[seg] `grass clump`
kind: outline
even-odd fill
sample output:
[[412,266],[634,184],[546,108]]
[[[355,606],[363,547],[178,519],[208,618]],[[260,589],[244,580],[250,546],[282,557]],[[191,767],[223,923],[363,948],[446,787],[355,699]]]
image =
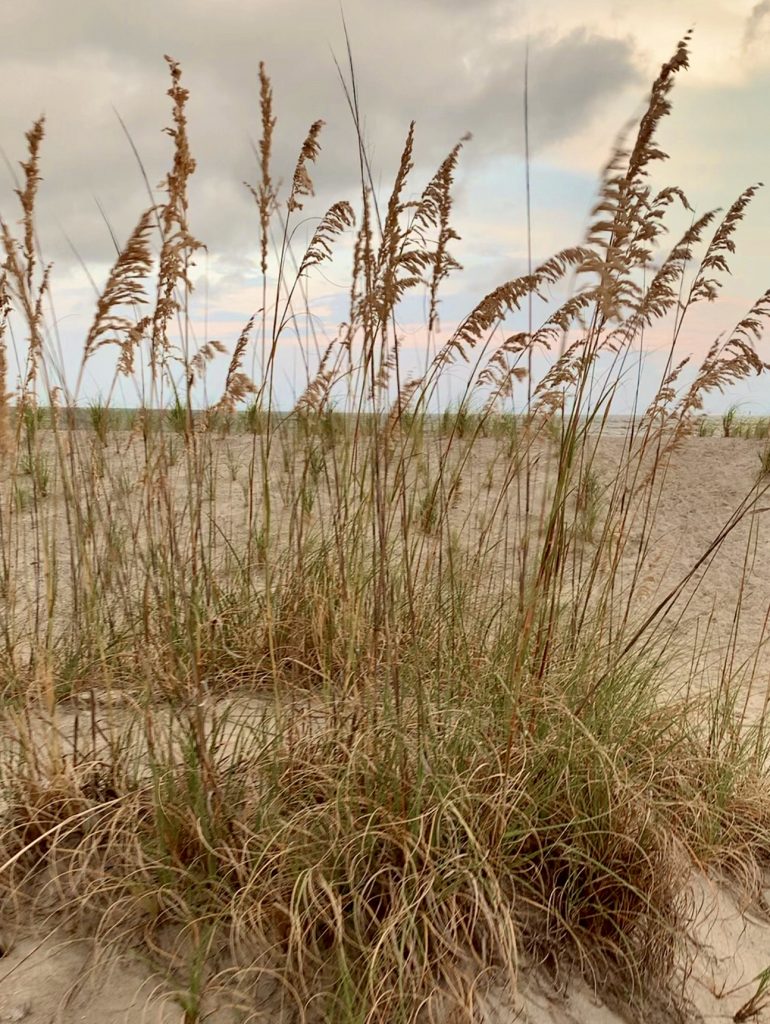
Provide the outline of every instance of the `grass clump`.
[[[373,1021],[476,1020],[496,984],[515,1002],[518,977],[533,965],[567,964],[619,992],[639,1020],[655,999],[680,1010],[692,919],[688,880],[696,864],[748,877],[768,860],[767,744],[762,723],[749,722],[727,668],[714,698],[670,687],[671,617],[701,566],[755,509],[767,487],[753,481],[738,511],[687,574],[651,603],[642,593],[664,481],[679,448],[703,427],[704,398],[766,367],[752,346],[770,309],[763,296],[731,334],[717,341],[686,387],[672,361],[650,405],[614,442],[619,456],[607,470],[605,434],[626,360],[646,328],[671,316],[678,330],[692,303],[711,297],[753,190],[748,188],[719,223],[702,215],[668,254],[659,251],[669,205],[687,201],[678,189],[651,190],[656,128],[669,109],[673,78],[688,62],[686,39],[659,73],[632,147],[612,155],[585,240],[483,296],[416,377],[405,375],[397,322],[402,299],[424,290],[429,333],[436,327],[440,284],[453,271],[452,185],[462,145],[454,147],[418,199],[405,203],[415,132],[410,128],[390,198],[381,217],[364,182],[360,212],[338,201],[321,217],[292,282],[286,278],[295,218],[311,197],[323,123],[312,124],[281,202],[270,166],[274,126],[270,81],[260,67],[262,127],[256,200],[266,310],[274,233],[280,241],[273,317],[251,318],[234,341],[221,398],[198,410],[196,386],[225,346],[209,341],[190,353],[173,331],[194,305],[187,271],[200,244],[187,224],[190,155],[181,69],[170,60],[174,153],[164,203],[143,215],[115,261],[86,341],[77,386],[60,380],[66,411],[76,408],[84,369],[96,348],[113,346],[115,380],[142,378],[152,396],[110,458],[81,443],[72,416],[27,428],[0,519],[5,609],[0,687],[18,728],[0,753],[4,806],[0,842],[0,895],[5,913],[66,911],[105,945],[138,944],[170,973],[188,1021],[203,1019],[221,1000],[246,1012],[264,997],[271,1013],[298,1020]],[[349,320],[323,353],[291,411],[276,409],[275,382],[283,339],[301,316],[299,283],[353,234]],[[4,236],[6,275],[17,293],[46,292],[32,243],[42,122],[31,133],[22,189],[22,237]],[[11,305],[29,340],[27,390],[54,375],[44,361],[40,304]],[[434,414],[438,385],[465,363],[472,367],[457,407]],[[46,504],[21,522],[13,498],[26,470],[40,496],[47,459]],[[101,402],[89,408],[90,425],[101,443],[115,424]],[[529,379],[534,352],[551,357],[541,380]],[[531,328],[498,330],[531,305]],[[261,372],[254,381],[242,369],[251,343]],[[154,224],[160,225],[157,275],[150,278]],[[527,386],[523,411],[509,411]],[[696,266],[689,292],[680,276]]]
[[107,444],[112,418],[112,410],[99,398],[89,403],[88,408],[88,415],[91,427],[99,442],[104,446]]

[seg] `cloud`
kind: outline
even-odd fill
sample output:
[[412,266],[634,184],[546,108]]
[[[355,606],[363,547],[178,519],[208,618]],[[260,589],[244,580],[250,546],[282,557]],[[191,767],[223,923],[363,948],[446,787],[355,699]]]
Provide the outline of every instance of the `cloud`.
[[[277,126],[275,164],[278,175],[288,179],[307,126],[319,116],[327,121],[321,157],[313,173],[321,203],[355,193],[357,177],[355,137],[331,53],[344,62],[344,39],[337,0],[287,0],[280,4],[242,0],[163,0],[139,0],[131,5],[81,0],[76,6],[33,0],[4,15],[4,44],[0,62],[0,90],[14,99],[0,109],[0,146],[12,163],[24,157],[23,133],[42,111],[47,117],[39,219],[46,252],[60,261],[70,259],[65,231],[87,261],[104,261],[111,257],[110,235],[97,209],[97,199],[120,237],[125,237],[147,200],[143,179],[114,111],[118,111],[141,155],[151,185],[157,185],[167,169],[171,142],[161,131],[170,118],[164,52],[181,61],[189,91],[190,138],[199,166],[193,182],[193,229],[216,250],[252,245],[255,235],[254,211],[243,181],[257,178],[253,147],[259,135],[257,64],[263,58],[273,81]],[[523,32],[518,4],[501,0],[465,4],[455,0],[395,0],[387,5],[354,0],[345,4],[368,143],[384,184],[392,178],[410,119],[417,120],[416,162],[424,180],[460,136],[470,129],[475,137],[464,158],[474,167],[496,154],[518,154],[522,147]],[[540,150],[573,135],[613,97],[639,82],[632,43],[586,29],[532,36],[530,107],[533,145]],[[15,220],[11,181],[0,192],[0,212]]]
[[744,51],[749,50],[756,41],[758,36],[761,32],[763,23],[770,13],[770,0],[762,0],[754,5],[746,23],[743,45]]

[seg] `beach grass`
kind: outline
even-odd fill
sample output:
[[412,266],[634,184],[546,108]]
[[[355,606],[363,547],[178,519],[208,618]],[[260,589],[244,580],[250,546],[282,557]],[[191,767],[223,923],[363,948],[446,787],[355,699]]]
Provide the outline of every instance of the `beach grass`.
[[[0,674],[5,738],[0,746],[0,898],[6,919],[61,921],[110,950],[135,949],[165,971],[189,1024],[226,1005],[248,1020],[477,1021],[495,991],[515,1001],[526,972],[583,976],[643,1021],[652,1004],[683,1013],[682,981],[692,956],[692,872],[711,869],[751,890],[769,853],[766,727],[746,714],[745,674],[726,672],[714,691],[697,686],[697,660],[673,687],[671,617],[699,569],[767,498],[767,456],[740,504],[685,574],[651,602],[642,599],[644,571],[654,556],[655,514],[671,459],[686,441],[704,433],[703,401],[766,367],[756,351],[770,303],[765,294],[695,367],[682,362],[676,344],[689,309],[716,296],[752,187],[721,216],[701,214],[669,250],[661,250],[669,210],[688,203],[679,189],[653,190],[649,175],[663,160],[655,136],[688,55],[686,39],[659,72],[633,141],[608,160],[585,240],[489,291],[445,337],[437,330],[441,285],[458,270],[451,190],[463,143],[454,146],[416,201],[407,201],[415,128],[410,127],[391,195],[379,205],[371,189],[352,79],[347,84],[364,170],[358,207],[340,200],[319,219],[294,279],[288,273],[293,224],[311,198],[323,122],[311,125],[286,193],[280,195],[270,170],[275,121],[270,80],[260,67],[261,135],[255,199],[263,280],[260,307],[231,346],[190,340],[191,268],[200,247],[188,221],[188,181],[195,168],[187,134],[187,95],[178,65],[170,60],[173,156],[163,200],[140,215],[99,296],[74,382],[59,379],[47,354],[46,299],[52,278],[35,245],[35,202],[41,178],[45,124],[30,129],[20,191],[21,229],[3,220],[0,538]],[[300,284],[345,245],[352,247],[350,311],[289,410],[275,404],[276,362],[303,299]],[[600,457],[619,381],[647,329],[670,324],[671,352],[654,400],[626,422],[610,473]],[[90,358],[106,349],[115,356],[115,381],[142,378],[146,402],[131,412],[80,394]],[[413,292],[426,296],[425,373],[404,376],[398,325],[400,303]],[[222,396],[201,409],[195,388],[218,358],[228,363]],[[440,410],[435,397],[445,374],[470,366],[462,399]],[[21,388],[9,395],[8,356],[11,334],[27,339]],[[767,438],[766,425],[741,428],[734,409],[721,419],[725,437]],[[544,315],[525,329],[500,329],[527,308]],[[547,356],[548,369],[533,380],[534,357]]]

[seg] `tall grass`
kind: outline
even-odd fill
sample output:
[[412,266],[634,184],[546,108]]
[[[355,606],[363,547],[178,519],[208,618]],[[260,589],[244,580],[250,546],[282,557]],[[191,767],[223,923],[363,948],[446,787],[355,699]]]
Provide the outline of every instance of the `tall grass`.
[[[18,426],[4,458],[0,521],[3,591],[0,685],[14,740],[3,741],[0,891],[5,915],[58,911],[106,945],[138,944],[168,969],[188,1023],[201,1019],[219,1001],[242,1008],[245,1018],[351,1021],[476,1020],[495,984],[514,996],[522,968],[570,963],[600,985],[617,987],[641,1020],[652,997],[677,1002],[676,976],[687,969],[691,869],[712,863],[745,878],[768,854],[765,732],[748,725],[729,677],[715,700],[667,686],[667,621],[699,567],[750,514],[768,486],[760,480],[688,574],[651,606],[640,594],[659,496],[672,453],[698,428],[704,396],[765,368],[754,347],[770,305],[765,294],[687,379],[676,349],[685,315],[696,302],[713,298],[752,188],[721,219],[702,214],[667,254],[659,250],[669,208],[688,203],[680,189],[653,190],[648,174],[663,157],[654,141],[676,74],[688,64],[686,39],[656,79],[632,146],[612,153],[585,240],[483,296],[439,346],[437,316],[443,279],[457,271],[451,190],[462,144],[455,145],[417,200],[407,201],[415,128],[410,126],[392,192],[381,209],[370,186],[365,148],[359,212],[342,200],[322,215],[291,279],[291,231],[312,193],[323,123],[311,125],[286,195],[277,193],[270,166],[275,121],[269,78],[260,68],[262,129],[255,196],[261,241],[262,310],[235,339],[222,396],[207,409],[195,409],[196,387],[224,346],[193,342],[191,269],[199,243],[188,226],[188,181],[196,168],[187,137],[187,98],[178,64],[170,60],[173,158],[163,202],[141,214],[100,295],[75,384],[57,378],[45,356],[43,311],[52,280],[34,248],[42,121],[32,128],[23,168],[21,238],[3,221],[5,319],[27,337],[27,361],[16,403],[26,416],[42,396],[58,411],[47,428]],[[290,412],[276,407],[276,366],[303,297],[302,283],[352,235],[353,263],[349,315]],[[652,405],[629,427],[610,480],[594,468],[619,380],[645,329],[671,323],[672,354]],[[91,443],[74,413],[88,361],[104,347],[115,352],[115,380],[143,378],[148,398],[129,431],[115,428],[101,404],[91,406],[91,428],[116,434],[115,454]],[[399,342],[399,305],[408,293],[427,294],[426,343],[433,356],[419,377],[406,377]],[[460,404],[437,419],[432,413],[440,380],[465,360],[472,369]],[[531,298],[543,319],[530,330],[498,331]],[[550,357],[547,373],[526,385],[531,403],[516,406],[534,354]],[[15,500],[25,473],[38,483],[32,506]],[[247,401],[242,431],[216,426]],[[243,368],[252,345],[261,371],[253,380]],[[346,88],[361,141],[354,77]],[[538,303],[546,289],[561,297],[556,306]],[[0,437],[12,431],[0,402]]]

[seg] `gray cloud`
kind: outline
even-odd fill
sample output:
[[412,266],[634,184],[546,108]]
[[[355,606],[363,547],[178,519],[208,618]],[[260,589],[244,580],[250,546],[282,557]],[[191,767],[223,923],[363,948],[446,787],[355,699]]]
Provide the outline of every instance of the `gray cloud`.
[[756,41],[756,36],[760,33],[763,23],[770,14],[770,0],[760,0],[754,6],[747,20],[744,34],[743,45],[744,51],[749,49],[752,44]]
[[[110,238],[94,204],[97,198],[122,238],[147,200],[142,178],[113,110],[119,111],[140,153],[153,186],[164,176],[171,142],[160,130],[168,123],[167,72],[161,56],[168,51],[182,63],[190,98],[190,137],[199,167],[193,187],[193,227],[214,251],[247,245],[257,232],[243,180],[257,177],[252,147],[259,136],[257,65],[264,58],[272,79],[278,123],[275,161],[278,174],[288,178],[309,122],[321,116],[327,121],[321,157],[314,172],[320,201],[352,195],[357,178],[354,133],[331,54],[345,58],[338,0],[286,0],[282,3],[235,0],[137,0],[132,5],[106,0],[81,0],[75,5],[33,0],[25,5],[7,5],[0,19],[4,43],[0,60],[0,146],[13,162],[24,156],[23,133],[41,111],[47,115],[40,208],[42,235],[46,250],[60,260],[70,258],[61,231],[66,231],[86,260],[110,259]],[[345,4],[369,146],[385,182],[392,176],[410,118],[417,121],[416,163],[427,174],[466,130],[475,137],[464,158],[471,167],[496,155],[522,151],[522,88],[524,39],[519,33],[522,11],[515,0],[391,0],[354,0]],[[541,149],[580,130],[608,98],[639,82],[631,44],[584,31],[557,38],[531,39],[530,115],[533,144]],[[15,219],[10,182],[0,192],[0,209],[6,218]]]

